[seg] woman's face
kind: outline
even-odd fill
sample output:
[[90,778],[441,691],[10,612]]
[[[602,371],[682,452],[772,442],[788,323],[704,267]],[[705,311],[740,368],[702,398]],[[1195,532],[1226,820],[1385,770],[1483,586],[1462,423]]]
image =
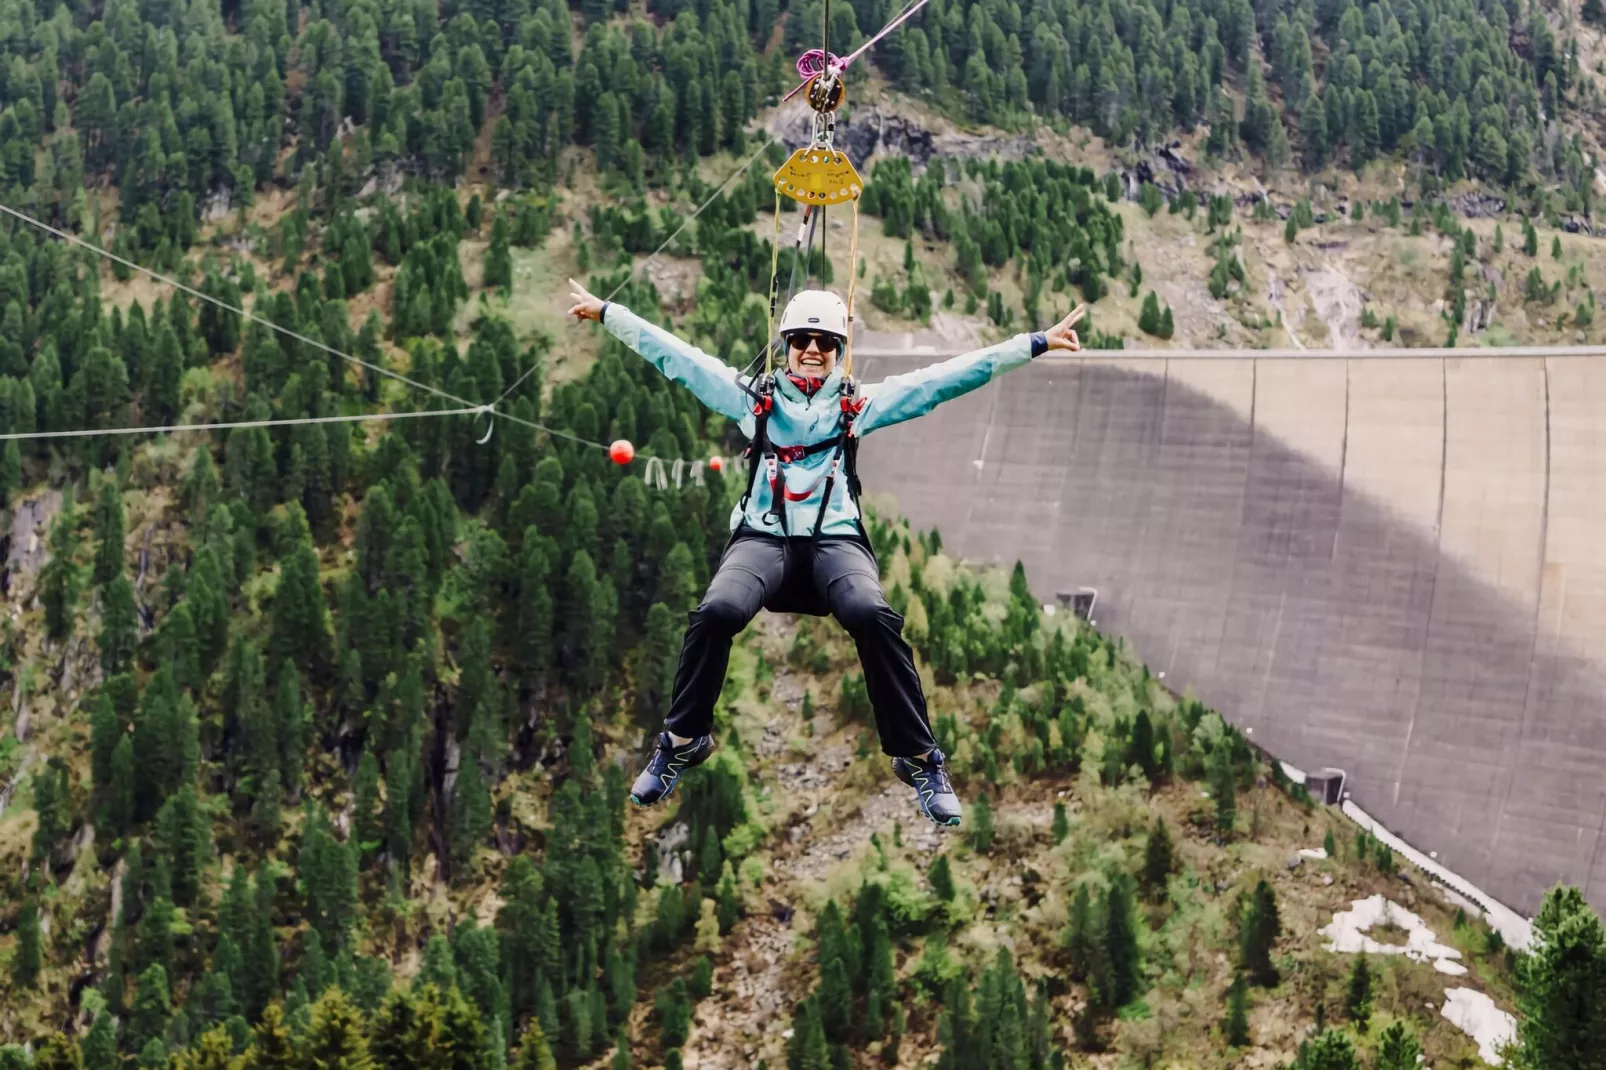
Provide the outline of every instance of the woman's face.
[[814,378],[826,378],[833,372],[840,352],[840,339],[832,334],[813,331],[795,331],[787,336],[788,366],[793,373]]

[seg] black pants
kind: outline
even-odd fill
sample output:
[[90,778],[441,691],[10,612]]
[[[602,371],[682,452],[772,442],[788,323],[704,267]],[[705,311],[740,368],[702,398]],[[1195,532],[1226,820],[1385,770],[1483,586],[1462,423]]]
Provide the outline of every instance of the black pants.
[[882,591],[876,564],[867,542],[851,537],[783,538],[740,530],[728,545],[701,603],[690,614],[665,727],[677,736],[696,737],[712,732],[714,706],[725,679],[732,640],[763,607],[773,611],[835,616],[856,642],[884,753],[899,757],[920,756],[936,746],[928,720],[925,698],[909,645],[901,638],[902,617],[889,606]]

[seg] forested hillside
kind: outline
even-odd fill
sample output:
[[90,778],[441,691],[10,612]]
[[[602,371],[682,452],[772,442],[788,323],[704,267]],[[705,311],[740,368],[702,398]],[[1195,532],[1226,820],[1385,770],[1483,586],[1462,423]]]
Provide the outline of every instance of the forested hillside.
[[[1391,958],[1373,991],[1313,934],[1349,896],[1406,897],[1464,951],[1480,989],[1527,1011],[1535,1067],[1606,1018],[1558,1012],[1601,998],[1599,920],[1562,894],[1547,921],[1575,958],[1508,957],[1478,921],[1399,881],[1388,853],[1364,839],[1295,870],[1287,855],[1320,842],[1330,823],[1215,714],[1160,687],[1130,654],[1073,620],[1045,616],[1021,575],[976,577],[886,516],[872,531],[972,814],[961,836],[924,829],[869,738],[865,685],[835,624],[764,619],[742,640],[720,715],[722,754],[662,812],[627,812],[625,785],[663,711],[685,621],[724,542],[736,481],[714,471],[659,489],[595,445],[625,437],[646,457],[700,461],[738,448],[734,430],[611,341],[589,361],[527,323],[531,277],[574,270],[649,316],[665,313],[637,258],[665,244],[696,281],[670,308],[674,327],[736,364],[763,344],[770,190],[764,162],[712,196],[816,37],[824,6],[714,0],[703,4],[136,2],[54,5],[0,1],[0,202],[256,315],[256,322],[8,216],[0,225],[0,435],[8,532],[0,660],[10,711],[0,732],[0,1046],[0,1067],[658,1067],[911,1065],[1036,1070],[1110,1057],[1338,1067],[1474,1057],[1464,1036],[1421,1007],[1443,990],[1429,966]],[[1210,154],[1315,167],[1397,153],[1442,176],[1516,187],[1534,212],[1586,209],[1593,167],[1571,129],[1596,101],[1565,30],[1536,6],[1001,3],[937,0],[850,76],[863,88],[897,86],[959,121],[1076,126],[1121,149],[1207,123]],[[1196,226],[1210,247],[1198,284],[1251,320],[1242,228],[1228,196],[1126,205],[1118,178],[1083,161],[1035,158],[924,168],[866,160],[866,264],[815,260],[817,277],[859,272],[870,309],[896,323],[966,315],[1000,332],[1038,325],[1079,297],[1097,303],[1088,341],[1116,347],[1128,319],[1163,340],[1174,322],[1145,283],[1132,227]],[[1454,280],[1491,245],[1425,204],[1403,224],[1397,199],[1369,216],[1455,241]],[[895,14],[890,3],[833,5],[831,49],[844,52]],[[50,439],[39,434],[273,420],[286,426]],[[1588,280],[1575,264],[1566,283],[1584,324]],[[1529,290],[1536,308],[1562,292],[1540,274]],[[495,415],[427,415],[495,402]],[[1316,220],[1302,204],[1286,241]]]

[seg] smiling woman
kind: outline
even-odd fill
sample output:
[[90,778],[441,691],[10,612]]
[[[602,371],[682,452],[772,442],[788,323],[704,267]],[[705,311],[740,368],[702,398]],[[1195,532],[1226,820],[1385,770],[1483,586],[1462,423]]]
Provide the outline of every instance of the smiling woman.
[[902,632],[903,617],[889,605],[881,588],[878,565],[862,521],[855,461],[859,438],[881,427],[916,418],[1049,350],[1075,352],[1081,347],[1074,328],[1084,314],[1080,306],[1055,326],[873,384],[856,384],[847,361],[837,362],[849,342],[849,311],[841,297],[823,290],[803,290],[788,303],[778,327],[788,355],[784,374],[747,375],[616,305],[597,298],[573,281],[573,317],[600,321],[608,331],[710,407],[735,421],[750,440],[748,486],[731,517],[732,536],[701,604],[691,612],[665,726],[630,796],[642,806],[667,798],[686,769],[704,763],[713,752],[713,710],[725,678],[731,642],[760,609],[836,617],[856,642],[881,742],[898,778],[914,789],[919,812],[936,823],[958,826],[963,814],[931,730],[922,684]]

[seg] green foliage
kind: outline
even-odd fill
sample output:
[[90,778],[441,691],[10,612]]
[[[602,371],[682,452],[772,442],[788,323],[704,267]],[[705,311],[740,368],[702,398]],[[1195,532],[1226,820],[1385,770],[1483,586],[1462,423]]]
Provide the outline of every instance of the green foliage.
[[1420,1046],[1415,1036],[1403,1022],[1396,1020],[1384,1029],[1379,1040],[1377,1070],[1414,1070],[1418,1065]]
[[12,976],[15,983],[24,988],[32,987],[36,982],[42,968],[41,931],[37,901],[31,897],[23,901],[17,925],[16,944],[12,959]]
[[1169,831],[1163,818],[1157,817],[1146,842],[1141,878],[1142,885],[1151,898],[1157,898],[1164,895],[1169,877],[1174,867],[1173,851]]
[[1559,886],[1548,892],[1534,920],[1535,947],[1517,961],[1516,982],[1519,1014],[1517,1040],[1509,1062],[1520,1070],[1538,1070],[1543,1067],[1599,1067],[1606,1058],[1606,933],[1599,918],[1576,887]]
[[1258,881],[1243,912],[1240,927],[1240,963],[1253,984],[1268,987],[1277,984],[1279,974],[1271,959],[1271,953],[1280,933],[1280,921],[1275,895],[1267,882],[1263,879]]
[[1345,999],[1345,1010],[1348,1017],[1364,1032],[1372,1012],[1373,979],[1367,957],[1362,953],[1355,960],[1347,983]]
[[1295,1064],[1298,1070],[1358,1070],[1359,1065],[1353,1043],[1347,1034],[1332,1030],[1325,1030],[1319,1034],[1315,1040],[1302,1046],[1300,1055]]
[[991,848],[995,833],[992,809],[987,795],[984,791],[978,796],[975,804],[972,808],[970,840],[974,849],[981,853],[987,853]]
[[1243,974],[1239,972],[1234,975],[1234,979],[1228,990],[1227,997],[1228,1012],[1225,1027],[1225,1034],[1228,1045],[1235,1047],[1247,1046],[1251,1041],[1247,1010],[1248,1006],[1248,986]]

